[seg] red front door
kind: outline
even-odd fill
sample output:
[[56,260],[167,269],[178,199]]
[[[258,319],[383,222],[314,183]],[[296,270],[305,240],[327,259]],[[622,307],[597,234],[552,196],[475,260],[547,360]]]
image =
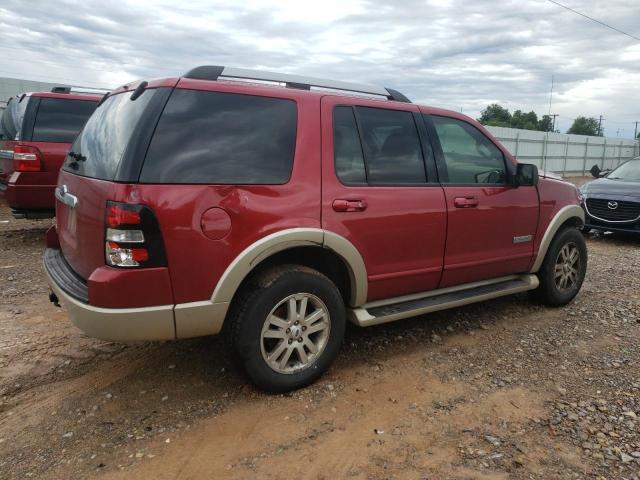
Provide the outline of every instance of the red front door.
[[325,96],[322,100],[322,227],[347,238],[359,251],[365,262],[368,278],[368,301],[436,289],[442,272],[446,227],[446,208],[443,188],[437,183],[431,151],[424,127],[414,105],[364,99],[356,100],[343,97]]
[[441,288],[518,273],[526,272],[532,257],[538,217],[539,201],[536,187],[514,187],[509,184],[509,178],[513,173],[504,152],[476,126],[463,119],[434,115],[425,118],[433,137],[439,176],[445,193],[448,214],[447,237]]
[[[463,186],[445,186],[444,187],[447,202],[448,216],[447,241],[444,272],[440,286],[445,287],[517,273],[526,272],[533,253],[533,240],[535,236],[538,213],[538,196],[535,187],[523,187],[515,188],[508,186],[485,187]],[[467,206],[460,206],[467,201]]]

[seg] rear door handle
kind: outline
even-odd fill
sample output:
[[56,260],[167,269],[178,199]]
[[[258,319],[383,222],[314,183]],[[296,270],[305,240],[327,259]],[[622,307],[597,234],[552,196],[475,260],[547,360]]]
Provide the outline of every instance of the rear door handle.
[[364,200],[355,200],[339,199],[335,199],[332,204],[333,210],[337,212],[355,212],[362,211],[366,210],[367,205]]
[[454,206],[457,208],[470,208],[478,206],[479,202],[476,196],[467,196],[465,197],[456,197],[454,200]]
[[78,202],[78,200],[76,196],[69,193],[66,185],[62,185],[55,188],[55,196],[57,199],[71,208],[75,208]]

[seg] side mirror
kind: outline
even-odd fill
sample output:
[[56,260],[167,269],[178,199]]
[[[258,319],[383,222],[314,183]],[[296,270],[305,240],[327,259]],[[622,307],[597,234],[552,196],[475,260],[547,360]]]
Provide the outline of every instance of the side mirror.
[[537,166],[533,164],[518,164],[516,174],[514,180],[514,187],[527,186],[536,186],[538,183],[539,175]]

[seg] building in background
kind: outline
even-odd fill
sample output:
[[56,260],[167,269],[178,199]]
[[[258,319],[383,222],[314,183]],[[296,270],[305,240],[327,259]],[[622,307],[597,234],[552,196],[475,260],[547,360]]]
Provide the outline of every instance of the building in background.
[[6,106],[9,99],[15,95],[27,92],[49,91],[56,86],[69,86],[61,83],[56,83],[44,82],[20,79],[4,77],[0,77],[0,113]]

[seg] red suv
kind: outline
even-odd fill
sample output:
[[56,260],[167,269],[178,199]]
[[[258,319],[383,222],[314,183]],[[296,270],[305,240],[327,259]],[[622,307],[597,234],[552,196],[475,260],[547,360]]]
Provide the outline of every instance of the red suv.
[[59,170],[72,143],[86,121],[93,112],[103,95],[82,93],[68,87],[56,87],[50,92],[27,93],[11,98],[0,120],[0,195],[4,194],[16,218],[45,218],[54,216],[55,201],[54,192]]
[[569,183],[539,176],[534,165],[519,164],[479,123],[459,113],[415,105],[396,90],[222,67],[198,67],[182,77],[128,84],[112,92],[91,117],[74,144],[60,175],[57,190],[57,231],[50,230],[44,260],[54,302],[63,301],[73,322],[91,336],[118,341],[174,339],[225,333],[249,376],[260,388],[281,392],[309,384],[328,368],[339,350],[347,318],[359,326],[374,325],[519,292],[534,291],[547,305],[566,305],[579,292],[588,263],[585,242],[578,229],[584,221],[578,190]]

